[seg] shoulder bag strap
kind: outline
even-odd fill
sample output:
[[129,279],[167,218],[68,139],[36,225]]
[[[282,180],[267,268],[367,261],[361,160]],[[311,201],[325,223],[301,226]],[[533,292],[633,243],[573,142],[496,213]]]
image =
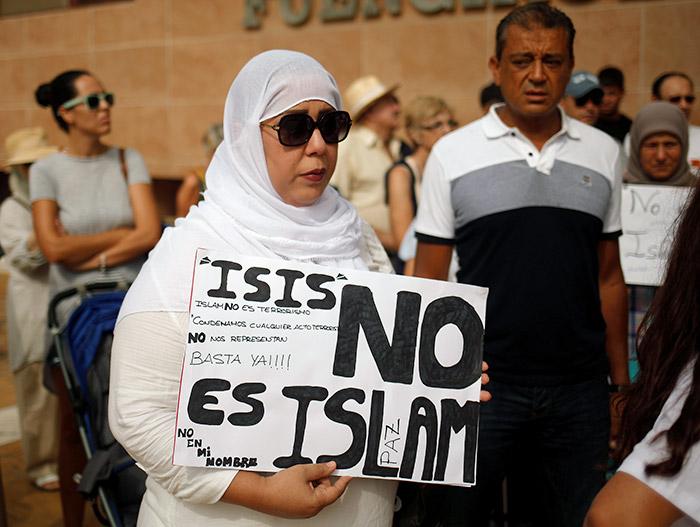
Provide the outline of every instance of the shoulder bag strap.
[[119,148],[118,152],[119,154],[119,158],[121,170],[123,176],[128,186],[128,168],[125,157],[125,152],[124,148]]

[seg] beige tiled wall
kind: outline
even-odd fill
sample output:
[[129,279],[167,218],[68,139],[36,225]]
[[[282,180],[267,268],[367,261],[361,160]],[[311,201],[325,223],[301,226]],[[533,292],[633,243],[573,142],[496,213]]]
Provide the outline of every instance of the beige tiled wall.
[[[38,84],[69,68],[90,68],[119,99],[113,113],[112,142],[136,147],[144,154],[154,175],[178,177],[186,168],[205,160],[199,139],[207,125],[220,119],[227,90],[237,71],[253,55],[265,49],[290,48],[312,54],[334,73],[342,89],[360,74],[377,73],[388,83],[400,82],[399,96],[405,100],[419,94],[440,94],[454,106],[462,123],[478,116],[477,92],[490,78],[486,65],[493,48],[495,26],[508,9],[491,7],[427,16],[419,13],[404,0],[402,14],[396,18],[386,14],[368,21],[359,14],[354,21],[322,23],[318,16],[321,0],[315,0],[311,21],[300,27],[289,27],[282,21],[276,0],[268,0],[262,30],[243,30],[244,0],[134,0],[103,5],[0,18],[0,140],[18,126],[44,125],[55,143],[61,144],[66,140],[52,120],[49,110],[37,107],[32,96]],[[651,80],[662,70],[679,69],[688,72],[700,87],[700,0],[553,0],[573,18],[577,28],[576,67],[596,70],[607,63],[617,65],[626,72],[628,93],[623,109],[632,115],[648,99]],[[700,123],[700,108],[696,110],[693,121]]]

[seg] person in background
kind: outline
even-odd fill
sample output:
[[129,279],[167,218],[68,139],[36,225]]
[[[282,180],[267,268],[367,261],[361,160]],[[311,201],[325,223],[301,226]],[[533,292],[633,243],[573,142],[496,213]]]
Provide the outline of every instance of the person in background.
[[376,76],[369,75],[355,80],[345,91],[345,103],[354,124],[348,138],[339,148],[337,164],[333,184],[343,196],[356,207],[361,217],[371,225],[390,256],[395,255],[401,240],[396,240],[392,234],[385,192],[385,174],[392,164],[406,155],[410,150],[394,135],[400,124],[401,107],[395,92],[399,85],[385,85]]
[[483,115],[487,113],[492,105],[498,103],[502,103],[503,99],[500,88],[499,86],[492,82],[481,89],[479,98],[482,111]]
[[585,71],[579,71],[572,74],[571,78],[566,87],[565,94],[561,103],[563,109],[569,116],[591,126],[594,126],[599,116],[599,112],[604,93],[596,76],[589,72]]
[[[114,103],[114,95],[106,90],[96,77],[84,70],[68,70],[36,88],[35,97],[39,105],[50,108],[57,124],[67,135],[67,146],[65,150],[40,159],[30,168],[30,192],[34,228],[38,245],[50,264],[49,275],[50,295],[78,285],[96,281],[134,281],[147,254],[160,237],[161,227],[146,165],[138,151],[110,146],[103,142],[103,137],[111,132],[111,108]],[[51,378],[59,400],[61,431],[59,450],[59,473],[64,520],[66,527],[83,525],[84,499],[77,491],[74,474],[83,471],[85,459],[78,434],[69,397],[59,367],[55,365],[51,370]],[[65,306],[67,312],[59,314],[63,320],[68,318],[71,307]]]
[[642,324],[639,346],[640,375],[626,395],[620,439],[620,455],[625,458],[620,468],[595,499],[586,517],[585,527],[691,527],[700,525],[700,359],[700,228],[700,184],[696,181],[677,228],[668,263],[664,282],[659,289]]
[[456,128],[457,124],[452,110],[443,99],[430,96],[422,96],[414,99],[407,106],[404,113],[406,133],[413,147],[413,152],[405,158],[394,163],[386,174],[386,192],[390,215],[391,233],[395,240],[403,240],[407,234],[413,247],[412,256],[404,259],[404,274],[411,275],[413,271],[413,259],[415,255],[415,234],[411,226],[416,213],[420,192],[423,168],[432,147],[442,136]]
[[[642,108],[635,118],[630,134],[632,148],[627,168],[623,176],[626,183],[674,186],[692,186],[695,179],[692,175],[686,158],[688,146],[688,129],[686,120],[680,109],[668,102],[657,101],[648,104]],[[636,365],[637,331],[652,302],[657,289],[655,286],[628,285],[629,325],[628,329],[630,358]]]
[[682,72],[672,71],[663,73],[656,78],[652,85],[652,100],[660,100],[667,101],[679,107],[685,116],[688,123],[688,160],[695,175],[700,175],[700,126],[690,124],[690,120],[694,104],[696,97],[694,93],[694,85],[692,79],[686,74]]
[[470,488],[442,488],[443,501],[436,504],[443,527],[488,526],[505,475],[519,459],[528,459],[532,470],[526,479],[537,526],[579,527],[592,500],[604,483],[610,434],[610,411],[619,386],[629,385],[626,331],[627,313],[626,291],[619,258],[621,172],[620,149],[611,137],[564,114],[558,104],[572,73],[575,29],[568,15],[542,1],[518,6],[499,22],[496,32],[496,51],[489,63],[495,81],[500,87],[506,103],[493,105],[486,116],[447,135],[434,145],[425,167],[420,204],[416,220],[418,240],[415,276],[445,280],[455,246],[459,257],[458,282],[489,287],[483,354],[491,369],[492,402],[480,408],[477,484]]
[[10,367],[13,372],[22,447],[28,476],[34,486],[41,490],[54,491],[59,489],[57,466],[58,446],[58,409],[56,397],[43,386],[43,367],[46,348],[43,329],[47,327],[48,290],[48,264],[37,244],[33,229],[29,193],[29,166],[40,158],[56,152],[56,148],[48,144],[44,130],[40,127],[19,129],[6,138],[7,165],[11,195],[0,205],[0,244],[4,252],[9,274],[6,302],[7,332]]
[[[176,194],[176,217],[184,217],[192,206],[197,204],[201,200],[201,195],[206,189],[205,177],[206,165],[200,166],[188,171],[184,176],[181,184]],[[206,152],[207,166],[213,157],[216,149],[223,139],[223,125],[220,123],[212,125],[207,129],[202,138],[202,144]]]
[[622,143],[632,124],[632,120],[624,114],[620,112],[620,105],[625,93],[624,80],[624,73],[619,69],[611,65],[600,70],[598,77],[603,93],[603,97],[599,109],[599,116],[595,123],[595,127],[603,131],[614,138],[619,142]]
[[[651,100],[667,101],[677,106],[683,113],[688,124],[688,149],[687,158],[691,168],[691,173],[696,177],[700,176],[700,126],[689,124],[695,100],[693,80],[686,74],[678,71],[669,71],[661,74],[653,81],[651,89]],[[628,133],[623,143],[625,155],[630,156],[630,136]]]

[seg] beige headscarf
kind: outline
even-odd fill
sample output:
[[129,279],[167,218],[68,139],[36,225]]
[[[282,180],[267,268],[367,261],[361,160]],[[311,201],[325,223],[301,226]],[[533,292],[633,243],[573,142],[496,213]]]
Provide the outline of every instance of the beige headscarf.
[[[625,174],[624,181],[629,183],[646,184],[661,184],[675,186],[690,186],[694,184],[695,180],[690,171],[687,159],[689,145],[688,136],[688,123],[684,115],[678,107],[665,101],[654,101],[644,106],[636,116],[630,131],[630,156]],[[671,177],[663,182],[653,179],[643,171],[640,161],[640,150],[643,140],[655,133],[670,133],[679,139],[682,149],[679,166]]]

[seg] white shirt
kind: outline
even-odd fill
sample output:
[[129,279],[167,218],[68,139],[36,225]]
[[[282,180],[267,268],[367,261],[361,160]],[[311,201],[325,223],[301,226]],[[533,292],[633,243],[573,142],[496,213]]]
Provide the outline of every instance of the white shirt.
[[662,496],[685,514],[684,518],[674,523],[674,527],[697,527],[700,523],[700,443],[695,443],[689,450],[681,471],[673,477],[649,476],[645,475],[645,468],[648,463],[653,463],[668,458],[668,446],[665,436],[654,442],[654,438],[661,432],[667,431],[677,419],[686,400],[693,378],[693,369],[690,365],[684,370],[662,409],[653,427],[625,460],[619,470],[636,478]]

